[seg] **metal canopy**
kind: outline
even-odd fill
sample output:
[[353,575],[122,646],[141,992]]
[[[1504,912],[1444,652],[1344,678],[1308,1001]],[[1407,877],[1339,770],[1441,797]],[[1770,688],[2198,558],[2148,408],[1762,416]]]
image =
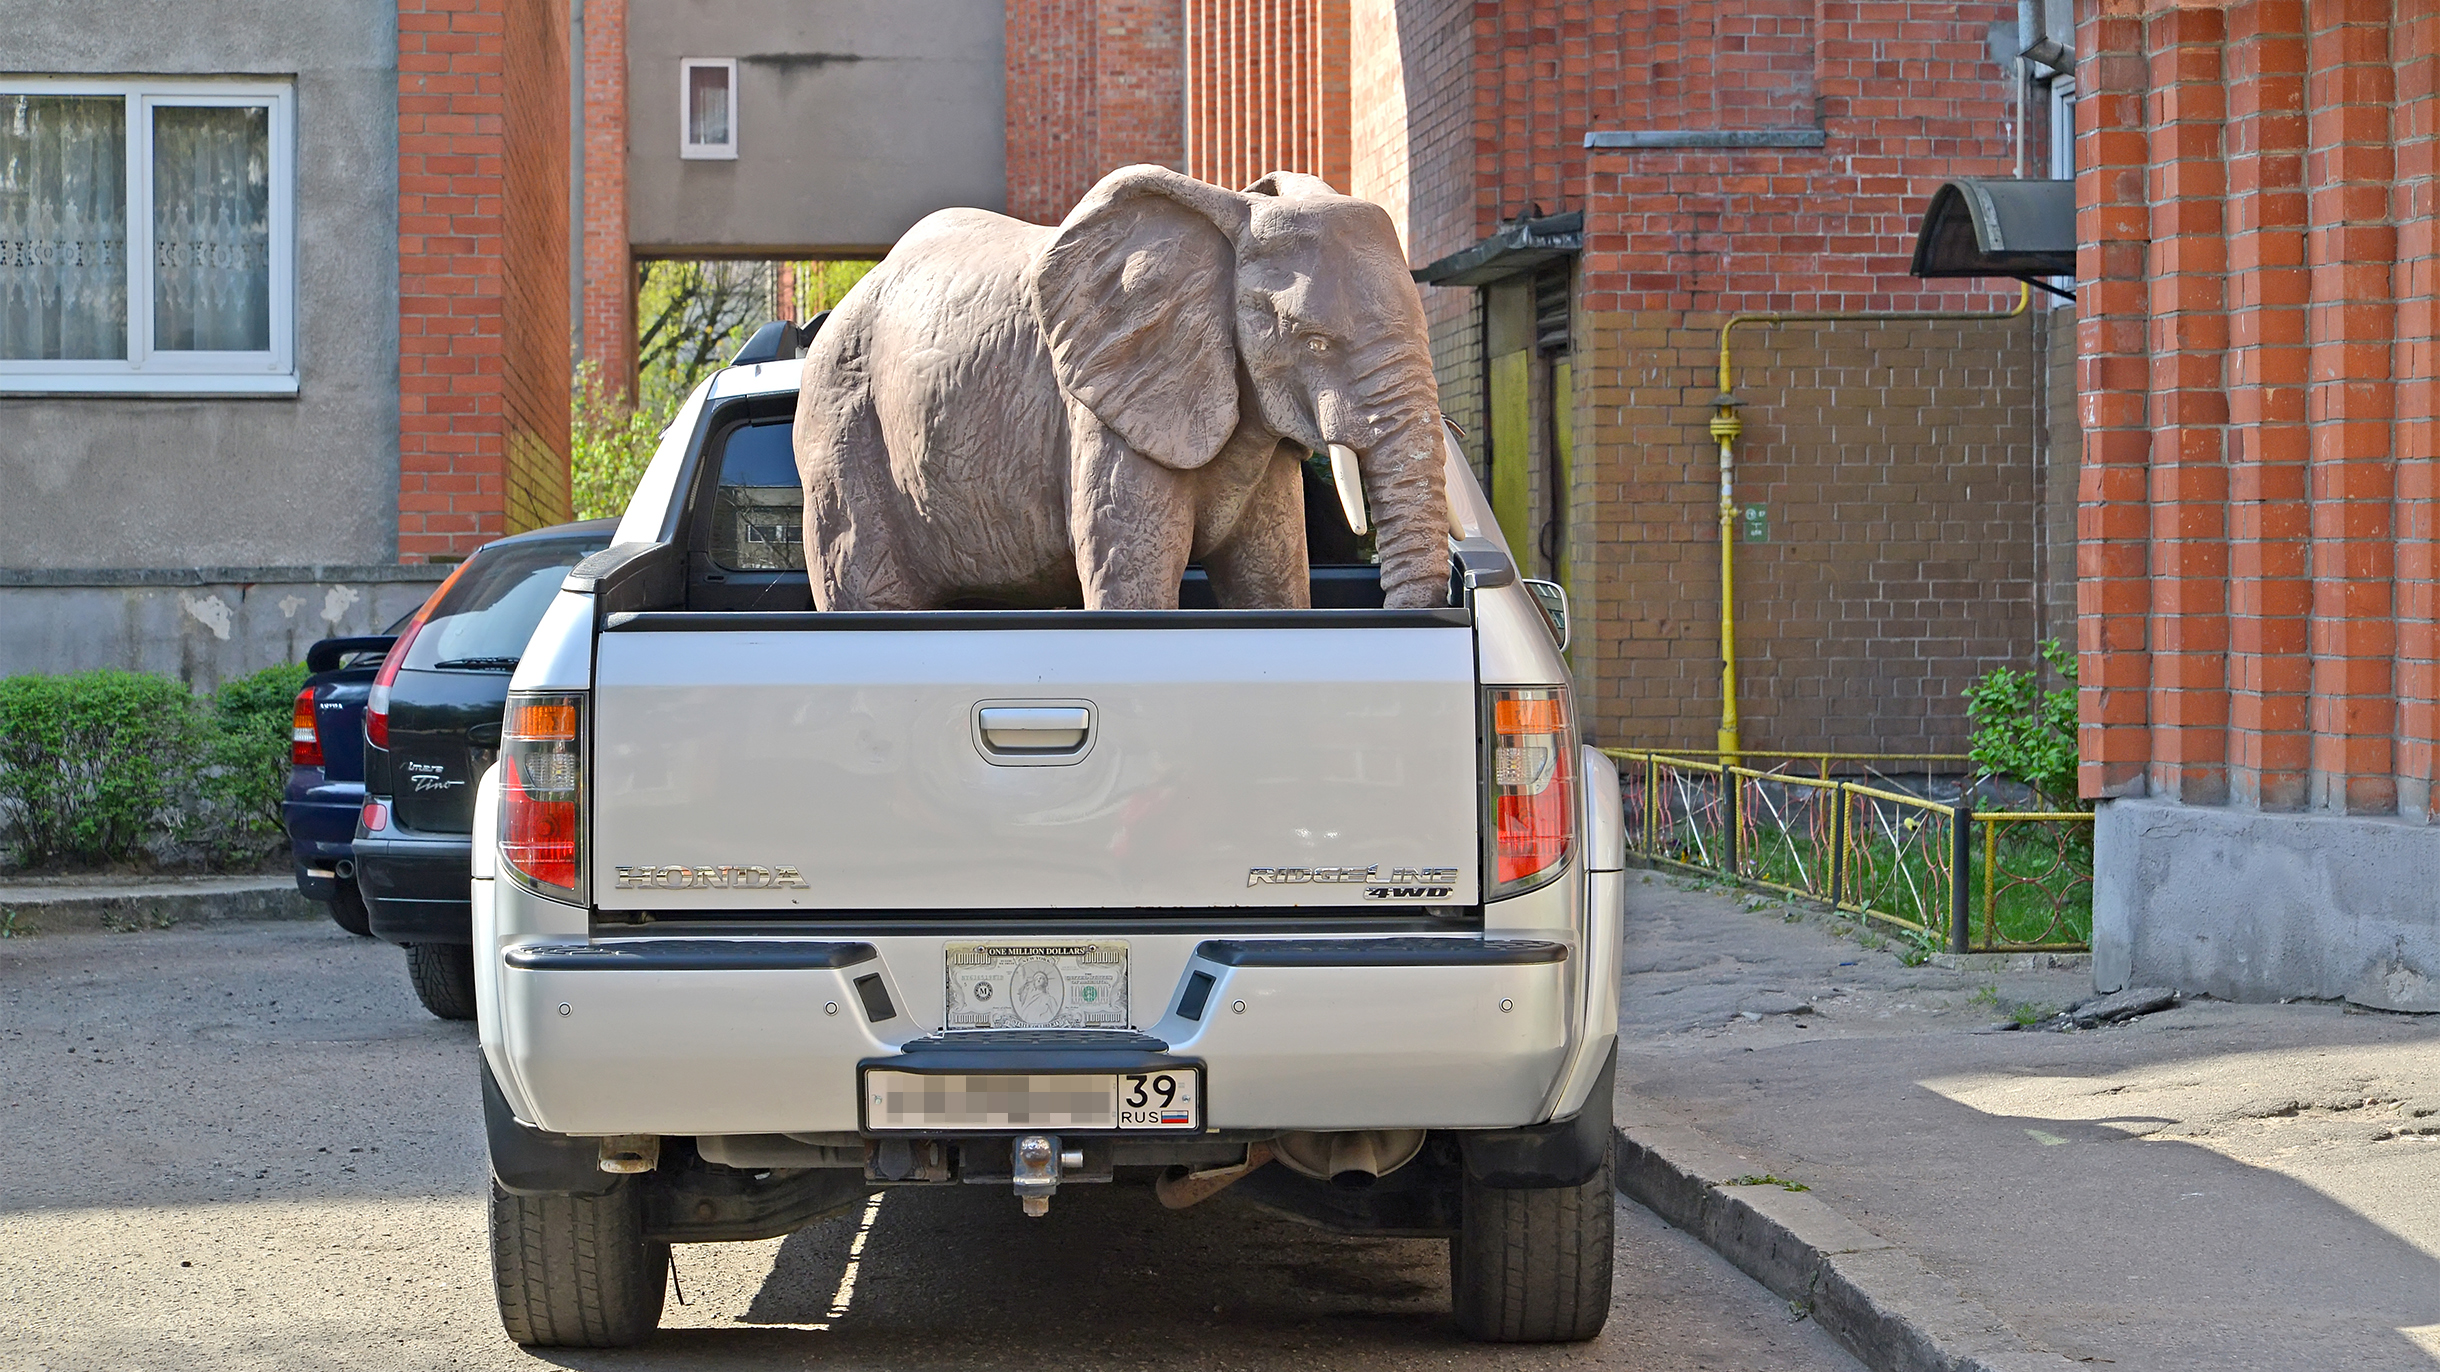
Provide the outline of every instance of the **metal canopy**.
[[1981,179],[1949,182],[1935,192],[1925,213],[1913,255],[1911,275],[1928,278],[2073,276],[2076,269],[2076,212],[2073,181]]
[[1580,210],[1536,218],[1520,217],[1501,226],[1495,233],[1463,251],[1441,258],[1411,273],[1417,283],[1456,287],[1481,286],[1505,280],[1582,251],[1583,215]]

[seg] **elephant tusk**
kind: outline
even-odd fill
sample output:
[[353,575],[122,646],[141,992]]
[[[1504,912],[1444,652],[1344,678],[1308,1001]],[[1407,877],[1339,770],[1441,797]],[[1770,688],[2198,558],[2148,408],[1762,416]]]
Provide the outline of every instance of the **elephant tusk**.
[[1344,444],[1332,443],[1327,445],[1333,477],[1345,517],[1352,532],[1361,537],[1369,531],[1368,513],[1356,453]]

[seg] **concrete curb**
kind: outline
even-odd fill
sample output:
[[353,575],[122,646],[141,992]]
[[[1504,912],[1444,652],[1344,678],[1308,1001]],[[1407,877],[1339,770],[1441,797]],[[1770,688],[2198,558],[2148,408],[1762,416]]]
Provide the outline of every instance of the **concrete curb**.
[[1705,1136],[1682,1128],[1632,1125],[1618,1128],[1617,1177],[1620,1190],[1671,1224],[1700,1239],[1770,1290],[1790,1301],[1875,1372],[2070,1372],[2076,1365],[2060,1355],[2033,1349],[1990,1310],[1967,1298],[1909,1254],[1837,1213],[1809,1193],[1792,1192],[1776,1184],[1734,1184],[1753,1170]]
[[105,931],[122,932],[244,920],[328,919],[326,907],[299,894],[290,875],[219,878],[195,878],[107,884],[0,885],[0,924],[14,914],[13,936]]

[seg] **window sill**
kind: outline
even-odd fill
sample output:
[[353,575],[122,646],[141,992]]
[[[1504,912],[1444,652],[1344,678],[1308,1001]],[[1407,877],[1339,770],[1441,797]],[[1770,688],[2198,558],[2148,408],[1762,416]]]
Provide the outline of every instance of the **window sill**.
[[738,160],[739,154],[734,145],[689,145],[682,148],[681,160]]
[[300,386],[296,375],[200,374],[16,374],[0,373],[0,398],[96,396],[179,398],[294,398]]

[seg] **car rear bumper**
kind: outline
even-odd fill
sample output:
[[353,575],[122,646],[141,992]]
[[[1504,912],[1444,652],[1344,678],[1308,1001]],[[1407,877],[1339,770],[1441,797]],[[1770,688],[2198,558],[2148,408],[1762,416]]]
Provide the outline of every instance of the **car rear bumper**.
[[328,903],[334,896],[336,883],[341,879],[340,864],[350,861],[363,798],[361,785],[349,783],[314,784],[299,796],[294,789],[282,805],[283,826],[290,840],[300,892],[311,899]]
[[[942,1054],[901,1051],[940,1022],[943,939],[875,933],[861,938],[522,940],[495,948],[480,973],[496,990],[484,1008],[483,1040],[521,1119],[556,1134],[750,1134],[860,1131],[861,1066],[919,1070]],[[1134,1016],[1168,1058],[1202,1065],[1206,1129],[1515,1128],[1547,1119],[1556,1077],[1569,1056],[1576,957],[1565,944],[1515,939],[1215,939],[1169,932],[1129,937]],[[1008,1071],[1040,1072],[1108,1066],[1052,1043],[1008,1056]],[[877,975],[889,999],[880,1017],[857,982]],[[728,955],[699,957],[704,945],[726,945]]]
[[469,835],[424,834],[394,828],[382,833],[357,836],[352,843],[358,882],[367,903],[371,933],[398,944],[437,943],[471,942],[471,841]]

